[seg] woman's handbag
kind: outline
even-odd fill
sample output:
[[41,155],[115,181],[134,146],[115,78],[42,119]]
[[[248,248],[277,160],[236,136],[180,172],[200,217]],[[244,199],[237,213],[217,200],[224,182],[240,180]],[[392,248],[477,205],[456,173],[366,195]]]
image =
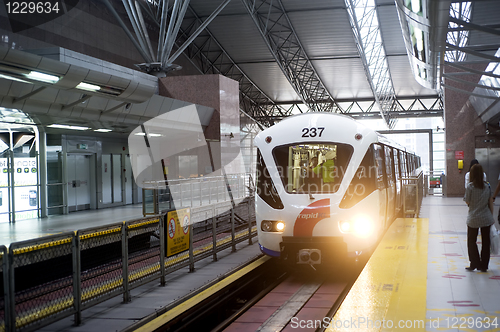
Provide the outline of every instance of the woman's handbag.
[[490,241],[491,245],[490,246],[490,250],[491,254],[496,255],[500,254],[499,253],[500,245],[500,239],[499,232],[496,227],[494,223],[490,228]]

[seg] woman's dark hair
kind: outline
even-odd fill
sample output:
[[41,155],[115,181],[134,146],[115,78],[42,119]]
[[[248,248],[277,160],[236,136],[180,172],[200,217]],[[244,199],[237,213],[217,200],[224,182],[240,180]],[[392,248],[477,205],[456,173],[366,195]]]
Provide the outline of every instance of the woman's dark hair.
[[478,160],[476,159],[472,159],[474,160],[471,160],[469,168],[469,173],[473,165],[478,164],[479,164]]
[[473,184],[475,188],[483,189],[484,188],[483,175],[483,169],[481,165],[480,164],[476,164],[471,167],[470,174],[470,180]]

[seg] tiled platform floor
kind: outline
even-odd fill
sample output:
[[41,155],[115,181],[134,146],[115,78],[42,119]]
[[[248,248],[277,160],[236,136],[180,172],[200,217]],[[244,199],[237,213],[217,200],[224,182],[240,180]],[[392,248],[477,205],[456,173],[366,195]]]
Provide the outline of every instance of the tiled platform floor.
[[[468,208],[462,198],[450,198],[435,196],[431,196],[424,199],[420,217],[429,218],[429,228],[427,278],[427,331],[500,331],[500,255],[492,255],[487,273],[475,272],[466,272],[465,267],[469,266],[466,239],[466,220]],[[495,206],[495,217],[499,207]]]

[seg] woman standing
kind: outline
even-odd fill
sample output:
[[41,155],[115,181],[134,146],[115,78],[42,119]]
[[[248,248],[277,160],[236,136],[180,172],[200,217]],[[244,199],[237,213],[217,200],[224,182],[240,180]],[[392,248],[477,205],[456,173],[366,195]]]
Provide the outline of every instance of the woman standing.
[[[491,190],[489,184],[483,181],[483,169],[480,163],[472,166],[470,173],[470,182],[467,187],[465,195],[465,201],[469,207],[467,219],[467,244],[470,266],[465,269],[469,271],[476,269],[486,272],[488,268],[490,257],[490,226],[494,224],[493,213],[493,202],[491,194]],[[478,248],[476,243],[479,230],[481,230],[482,246],[480,257]]]

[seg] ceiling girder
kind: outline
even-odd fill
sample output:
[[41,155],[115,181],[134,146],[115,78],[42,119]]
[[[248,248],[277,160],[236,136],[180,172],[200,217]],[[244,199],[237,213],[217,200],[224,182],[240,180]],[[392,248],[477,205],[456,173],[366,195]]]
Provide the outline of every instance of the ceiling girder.
[[[281,0],[241,0],[257,27],[270,51],[285,76],[295,91],[302,101],[311,111],[324,112],[340,112],[340,109],[321,80],[301,44],[285,11]],[[328,99],[327,103],[311,103],[311,101]]]

